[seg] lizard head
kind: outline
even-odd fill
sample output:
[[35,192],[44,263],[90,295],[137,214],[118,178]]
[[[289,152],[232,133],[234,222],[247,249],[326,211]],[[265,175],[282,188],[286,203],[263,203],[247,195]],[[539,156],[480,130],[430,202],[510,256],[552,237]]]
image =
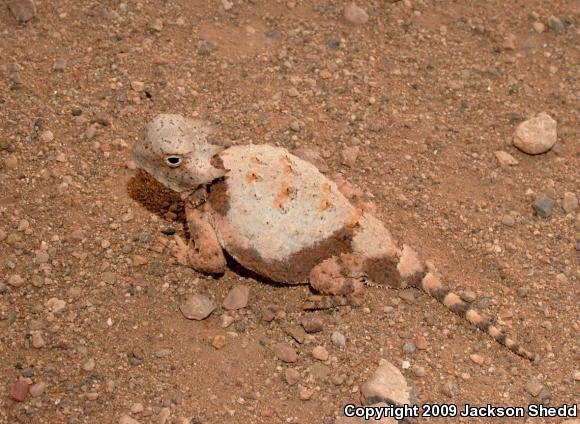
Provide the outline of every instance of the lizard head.
[[194,190],[201,185],[208,183],[225,175],[227,171],[219,166],[220,161],[213,161],[214,157],[224,149],[220,146],[209,144],[206,139],[211,129],[199,122],[174,114],[160,114],[146,125],[145,136],[134,145],[133,156],[138,165],[165,186],[179,193]]

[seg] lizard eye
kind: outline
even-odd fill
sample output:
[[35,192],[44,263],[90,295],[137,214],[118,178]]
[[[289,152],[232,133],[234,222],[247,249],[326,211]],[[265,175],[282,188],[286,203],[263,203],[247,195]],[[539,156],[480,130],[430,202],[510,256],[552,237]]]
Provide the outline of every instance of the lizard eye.
[[166,157],[166,164],[170,167],[177,167],[181,164],[182,160],[183,159],[179,156],[172,155],[174,156],[170,156]]

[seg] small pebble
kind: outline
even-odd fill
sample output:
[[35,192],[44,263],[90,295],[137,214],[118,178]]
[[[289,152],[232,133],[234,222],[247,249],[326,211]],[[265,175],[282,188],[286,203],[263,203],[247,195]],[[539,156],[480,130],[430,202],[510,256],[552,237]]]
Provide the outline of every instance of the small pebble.
[[212,339],[212,343],[211,343],[214,348],[218,350],[224,347],[226,343],[226,339],[224,335],[217,335]]
[[408,354],[412,354],[416,352],[416,347],[414,343],[412,342],[407,342],[403,344],[402,349],[403,353]]
[[346,4],[343,14],[346,20],[351,23],[357,25],[363,25],[369,20],[369,16],[365,10],[358,6],[353,2]]
[[341,333],[337,331],[336,331],[332,333],[331,338],[332,343],[336,346],[340,348],[344,348],[346,345],[346,337]]
[[313,390],[306,387],[300,387],[299,390],[299,398],[304,401],[308,400],[313,396],[314,392]]
[[540,34],[544,32],[545,30],[545,26],[543,23],[539,22],[535,22],[532,24],[533,30]]
[[27,395],[29,390],[29,386],[27,382],[23,380],[19,380],[13,384],[10,393],[10,398],[15,401],[20,402],[24,401]]
[[471,361],[479,365],[483,365],[485,360],[484,357],[478,354],[471,354],[470,357]]
[[42,395],[45,390],[47,386],[47,384],[43,382],[38,382],[30,386],[29,391],[32,397],[38,397]]
[[194,294],[189,297],[185,302],[181,304],[180,309],[183,315],[188,319],[198,320],[202,320],[208,317],[215,309],[215,304],[206,296],[202,294]]
[[17,168],[18,166],[18,160],[16,156],[14,155],[10,155],[5,159],[4,163],[6,167],[7,168],[13,170]]
[[556,17],[552,15],[548,19],[548,27],[553,31],[557,33],[559,33],[563,31],[564,30],[564,26],[561,20]]
[[513,137],[513,144],[522,151],[528,154],[535,155],[545,153],[553,147],[557,140],[557,122],[551,116],[544,112],[536,116],[521,123],[517,127]]
[[213,43],[204,40],[199,43],[197,51],[197,55],[202,56],[207,56],[216,49],[216,47]]
[[351,168],[355,166],[359,154],[360,148],[359,146],[349,146],[341,150],[341,163]]
[[507,214],[503,216],[501,221],[503,225],[510,227],[513,227],[515,224],[515,218],[511,215]]
[[526,382],[525,389],[528,393],[534,397],[538,397],[541,392],[544,388],[544,387],[541,383],[534,379],[530,379],[527,384]]
[[329,354],[328,352],[324,346],[316,346],[312,351],[312,355],[314,358],[324,362],[328,360],[329,358]]
[[421,350],[425,350],[429,347],[429,343],[427,339],[422,335],[418,334],[415,338],[414,343],[417,349]]
[[240,285],[236,285],[230,290],[223,303],[223,307],[228,310],[236,310],[241,309],[247,306],[249,295],[250,290],[248,286]]
[[290,129],[295,132],[299,132],[301,128],[300,122],[295,120],[290,123]]
[[96,363],[94,359],[92,358],[90,358],[84,362],[81,367],[84,371],[89,372],[93,371],[95,369]]
[[535,199],[532,205],[534,210],[536,211],[537,215],[543,218],[547,218],[551,216],[555,202],[552,198],[545,196],[540,196]]
[[324,324],[321,318],[315,315],[309,315],[305,317],[301,320],[302,326],[306,332],[310,334],[315,333],[321,332],[323,330]]
[[138,414],[144,411],[144,406],[140,403],[133,403],[130,409],[132,414]]
[[449,380],[443,385],[441,390],[443,394],[450,398],[453,398],[457,392],[459,388],[456,382],[452,380]]
[[501,166],[514,166],[519,164],[519,161],[516,159],[510,154],[504,151],[497,151],[493,153]]
[[67,61],[63,59],[58,59],[54,62],[53,66],[53,70],[57,72],[62,72],[66,69],[67,65]]
[[412,372],[418,377],[423,377],[426,375],[426,371],[424,367],[414,364],[411,369]]
[[32,19],[36,16],[37,12],[36,6],[34,0],[8,0],[7,2],[8,6],[16,19],[20,22],[26,22]]
[[284,372],[284,377],[287,384],[291,386],[295,385],[300,379],[300,375],[299,371],[293,368],[287,368]]
[[293,363],[297,361],[298,357],[296,351],[288,343],[282,342],[274,345],[272,349],[277,358],[282,361],[288,363]]
[[111,123],[111,117],[108,113],[104,112],[100,111],[102,112],[97,112],[94,116],[92,122],[95,123],[105,126],[109,126]]
[[9,277],[7,281],[8,285],[12,286],[17,288],[25,285],[25,281],[20,275],[16,274],[14,274]]
[[32,346],[37,349],[44,347],[46,343],[45,342],[43,338],[41,333],[37,331],[36,331],[32,333]]

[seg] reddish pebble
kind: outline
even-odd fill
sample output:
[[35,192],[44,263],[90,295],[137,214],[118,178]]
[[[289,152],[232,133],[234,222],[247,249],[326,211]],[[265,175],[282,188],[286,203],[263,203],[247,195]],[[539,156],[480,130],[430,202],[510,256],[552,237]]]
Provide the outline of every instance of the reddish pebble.
[[24,401],[28,393],[29,387],[28,383],[26,381],[22,380],[18,380],[18,381],[14,383],[11,389],[10,396],[11,399],[15,401],[20,402]]
[[429,344],[427,340],[424,336],[420,335],[416,335],[415,340],[415,344],[418,350],[424,350],[428,348]]

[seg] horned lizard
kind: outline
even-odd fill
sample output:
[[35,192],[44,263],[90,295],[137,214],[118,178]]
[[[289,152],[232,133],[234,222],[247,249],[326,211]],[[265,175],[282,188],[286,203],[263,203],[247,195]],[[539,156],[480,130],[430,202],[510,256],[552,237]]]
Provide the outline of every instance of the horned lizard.
[[181,194],[185,204],[186,218],[191,237],[188,245],[177,236],[174,254],[179,263],[190,266],[203,273],[222,274],[226,266],[225,251],[244,267],[276,282],[291,284],[309,283],[313,289],[323,294],[361,303],[365,281],[394,287],[414,287],[422,290],[520,356],[534,361],[534,356],[495,326],[493,320],[481,313],[442,283],[436,271],[428,269],[414,249],[407,245],[399,246],[385,226],[373,213],[373,204],[358,190],[344,180],[334,181],[323,175],[314,165],[291,154],[286,149],[269,145],[247,145],[225,148],[210,144],[207,140],[209,129],[201,123],[178,115],[162,114],[154,118],[146,127],[145,136],[134,145],[134,157],[139,166],[167,187]]

